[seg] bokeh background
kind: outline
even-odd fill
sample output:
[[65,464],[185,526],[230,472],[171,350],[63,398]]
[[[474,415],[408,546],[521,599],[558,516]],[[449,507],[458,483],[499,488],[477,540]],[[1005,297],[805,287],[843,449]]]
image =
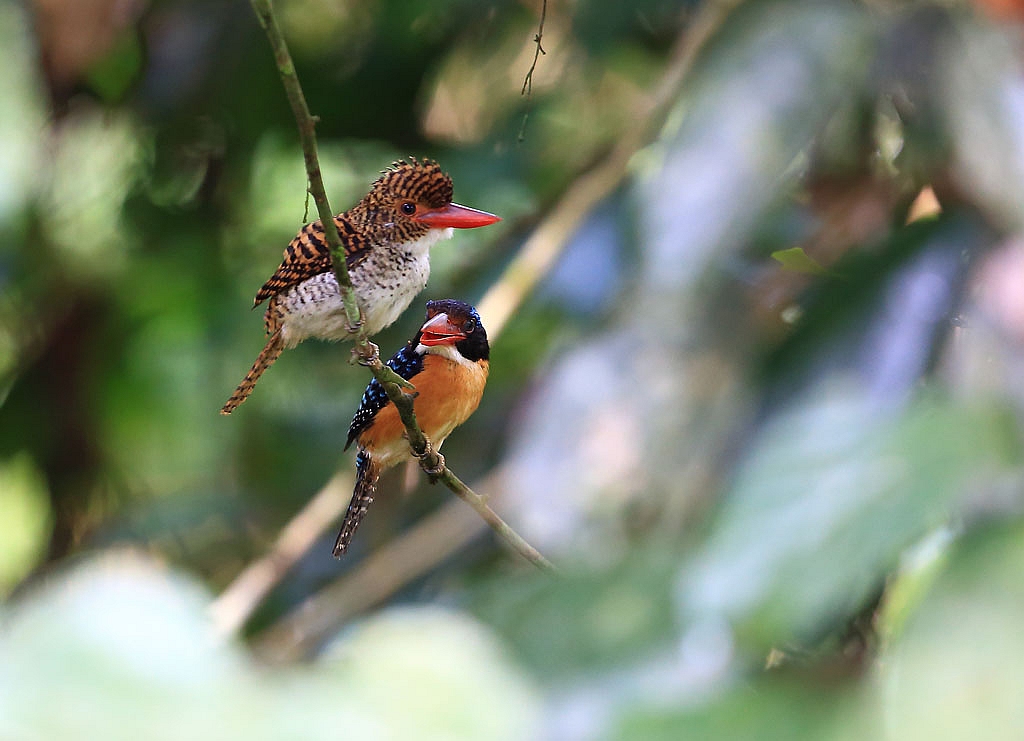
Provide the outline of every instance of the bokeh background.
[[[348,556],[330,558],[337,519],[350,494],[352,458],[340,449],[368,375],[341,346],[309,342],[283,356],[232,418],[216,414],[264,342],[251,299],[306,216],[305,175],[295,127],[263,33],[243,0],[0,0],[0,558],[0,738],[719,739],[1018,739],[1024,736],[1024,443],[1024,3],[939,0],[549,0],[279,0],[276,6],[317,124],[325,183],[336,211],[355,203],[383,167],[401,156],[435,157],[453,177],[457,201],[503,215],[503,221],[436,246],[428,290],[377,343],[390,354],[419,326],[423,299],[453,296],[477,302],[493,337],[492,376],[481,409],[445,444],[448,464],[560,568],[552,577],[505,549],[467,506],[411,469],[389,475]],[[543,11],[543,33],[529,96],[522,95]]]

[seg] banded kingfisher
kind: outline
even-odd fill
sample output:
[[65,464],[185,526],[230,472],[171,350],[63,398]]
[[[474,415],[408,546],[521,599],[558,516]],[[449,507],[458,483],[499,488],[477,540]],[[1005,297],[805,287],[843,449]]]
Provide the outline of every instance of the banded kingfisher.
[[[438,242],[451,237],[455,228],[474,228],[496,223],[500,217],[452,202],[453,183],[433,160],[411,160],[394,162],[373,184],[368,194],[353,207],[333,218],[345,250],[346,262],[368,337],[392,324],[426,285],[430,273],[429,248]],[[317,220],[303,227],[286,248],[279,268],[255,295],[254,307],[267,300],[264,322],[268,340],[247,374],[220,411],[230,415],[251,393],[260,377],[286,348],[293,348],[308,337],[333,341],[353,339],[357,330],[348,324],[321,221]]]

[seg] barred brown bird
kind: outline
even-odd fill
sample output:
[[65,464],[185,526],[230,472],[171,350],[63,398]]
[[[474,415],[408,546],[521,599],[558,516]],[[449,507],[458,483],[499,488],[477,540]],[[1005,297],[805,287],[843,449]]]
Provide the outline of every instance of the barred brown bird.
[[[455,228],[473,228],[499,222],[500,217],[453,203],[452,179],[433,160],[395,162],[373,184],[368,194],[357,205],[333,218],[345,250],[346,262],[368,335],[374,335],[394,322],[426,285],[429,275],[429,248],[438,241],[451,237]],[[259,378],[283,351],[311,337],[333,341],[355,338],[345,314],[322,225],[319,220],[305,226],[286,248],[281,265],[255,296],[254,307],[269,299],[264,318],[268,341],[244,379],[220,411],[228,415],[249,397]]]

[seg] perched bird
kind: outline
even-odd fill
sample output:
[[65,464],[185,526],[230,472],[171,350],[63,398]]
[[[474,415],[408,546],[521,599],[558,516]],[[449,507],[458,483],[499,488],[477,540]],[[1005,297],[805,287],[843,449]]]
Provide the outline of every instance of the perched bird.
[[[469,418],[480,402],[489,372],[489,346],[486,333],[475,308],[457,299],[428,301],[425,322],[415,336],[388,361],[387,365],[403,378],[414,383],[416,390],[414,409],[420,427],[437,452],[453,430]],[[333,551],[336,558],[345,553],[355,531],[373,500],[377,481],[384,470],[413,457],[396,407],[389,400],[381,384],[375,378],[367,387],[349,428],[346,450],[356,440],[358,447],[356,481],[353,495]]]
[[[438,241],[452,237],[454,228],[474,228],[498,222],[501,217],[452,203],[453,181],[434,161],[413,159],[394,163],[375,181],[367,195],[357,205],[333,218],[345,249],[346,262],[367,331],[371,336],[393,323],[425,286],[429,276],[429,248]],[[356,330],[348,325],[321,220],[306,225],[286,248],[281,265],[255,296],[254,307],[269,299],[263,322],[269,339],[245,378],[222,408],[221,414],[229,414],[248,398],[259,378],[284,350],[312,337],[328,340],[353,339]]]

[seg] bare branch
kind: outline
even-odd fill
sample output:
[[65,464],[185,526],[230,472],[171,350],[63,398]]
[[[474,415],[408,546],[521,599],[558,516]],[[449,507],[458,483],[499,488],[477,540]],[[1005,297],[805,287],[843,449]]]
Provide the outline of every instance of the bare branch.
[[[419,461],[421,468],[430,476],[432,481],[439,481],[470,505],[508,546],[539,568],[553,572],[554,566],[487,505],[485,498],[477,494],[446,467],[444,457],[435,451],[419,426],[414,413],[414,397],[406,393],[394,384],[385,384],[384,388],[390,400],[395,406],[405,427],[412,453]],[[372,370],[375,364],[383,366],[378,357],[370,361]]]
[[465,484],[449,469],[445,469],[439,478],[452,491],[475,510],[486,523],[509,545],[516,551],[540,568],[552,572],[556,571],[555,567],[538,551],[526,541],[512,528],[505,523],[487,504],[487,498],[477,494]]
[[[479,517],[461,503],[453,500],[413,525],[398,538],[392,540],[370,554],[344,576],[307,598],[258,636],[254,649],[263,658],[274,661],[295,661],[306,657],[346,620],[385,600],[405,585],[427,573],[441,561],[451,556],[487,530]],[[489,484],[487,479],[480,486]]]
[[[637,124],[597,166],[575,181],[540,224],[500,278],[477,305],[486,320],[492,342],[499,336],[508,320],[553,265],[583,218],[624,180],[630,158],[653,136],[665,117],[697,55],[728,14],[743,0],[717,0],[704,5],[687,29],[680,35],[663,75],[652,92],[647,109],[639,115]],[[408,583],[428,571],[479,534],[484,529],[477,518],[465,518],[462,508],[447,504],[373,554],[276,624],[263,635],[262,646],[294,645],[318,630],[332,631],[340,622],[388,598]],[[323,526],[330,525],[333,515]]]
[[524,79],[521,94],[527,97],[527,106],[517,138],[518,142],[522,143],[525,139],[525,131],[532,101],[532,89],[533,77],[540,55],[546,53],[542,46],[543,33],[547,8],[547,0],[542,0],[541,13],[537,32],[534,37],[535,51],[531,65]]
[[[286,43],[269,0],[251,0],[251,4],[269,39],[286,93],[298,126],[309,183],[307,193],[312,195],[325,231],[326,242],[331,251],[333,267],[349,326],[360,327],[356,339],[356,349],[362,363],[368,367],[396,406],[405,425],[412,450],[432,479],[441,481],[475,510],[510,547],[539,568],[553,570],[552,564],[522,538],[487,505],[485,499],[475,493],[447,468],[442,457],[434,451],[417,423],[413,410],[413,397],[402,390],[414,387],[381,362],[377,347],[367,339],[345,258],[345,254],[326,193],[319,164],[315,131],[316,118],[311,116]],[[343,510],[343,505],[336,508],[325,500],[333,488],[329,485],[287,525],[271,553],[248,567],[233,581],[212,607],[216,622],[227,634],[239,630],[262,599],[294,564],[309,545],[293,549],[293,529],[316,538],[321,531],[318,523],[333,521]]]
[[530,68],[526,74],[521,92],[521,95],[530,96],[532,92],[532,84],[533,76],[540,54],[547,54],[542,47],[543,30],[546,17],[547,4],[547,0],[542,0],[542,5],[540,18],[537,32],[534,37],[534,41],[536,45],[534,57]]
[[269,593],[345,510],[353,485],[353,476],[348,472],[337,474],[283,528],[269,552],[246,567],[212,603],[210,609],[214,624],[221,633],[227,635],[237,632]]
[[[271,0],[250,0],[254,11],[269,40],[282,81],[298,127],[309,184],[309,192],[313,197],[325,234],[326,242],[331,252],[333,270],[338,283],[348,324],[353,328],[361,325],[361,316],[347,268],[344,249],[334,221],[334,214],[329,203],[322,178],[318,157],[314,118],[310,113],[285,40],[271,5]],[[369,353],[368,342],[364,332],[360,332],[356,342],[361,354]]]

